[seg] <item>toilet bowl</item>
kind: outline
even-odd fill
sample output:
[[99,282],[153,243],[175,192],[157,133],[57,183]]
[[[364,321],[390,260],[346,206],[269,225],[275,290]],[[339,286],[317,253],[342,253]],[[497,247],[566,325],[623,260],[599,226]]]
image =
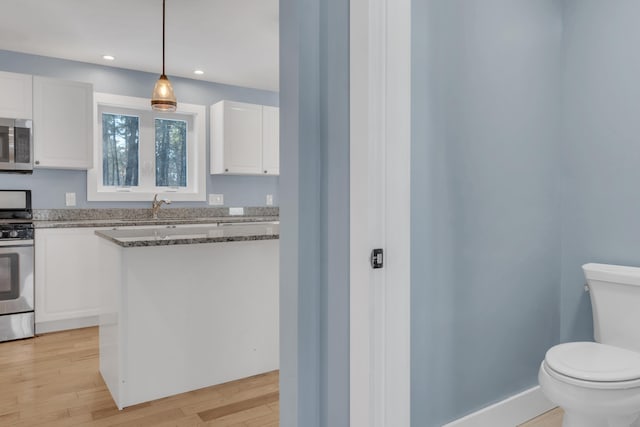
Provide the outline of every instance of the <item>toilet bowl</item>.
[[538,378],[542,391],[548,399],[564,409],[563,427],[640,427],[640,353],[607,345],[589,342],[579,342],[558,345],[549,350],[540,368]]
[[543,394],[552,402],[564,409],[563,427],[640,427],[640,268],[586,263],[583,267],[589,288],[593,310],[595,342],[574,342],[557,345],[548,350],[539,370],[538,379]]

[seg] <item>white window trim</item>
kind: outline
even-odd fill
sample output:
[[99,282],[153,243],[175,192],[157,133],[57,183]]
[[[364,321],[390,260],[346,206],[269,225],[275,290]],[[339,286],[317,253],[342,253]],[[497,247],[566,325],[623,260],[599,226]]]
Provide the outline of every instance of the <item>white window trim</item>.
[[[150,99],[102,93],[95,93],[94,100],[94,135],[93,148],[93,168],[87,171],[87,201],[150,201],[156,192],[139,191],[123,191],[112,188],[102,187],[100,184],[102,177],[102,136],[100,132],[101,126],[98,126],[98,106],[107,106],[151,111]],[[178,103],[176,113],[193,116],[193,128],[192,132],[195,143],[195,151],[188,150],[188,179],[195,183],[191,191],[168,189],[164,191],[160,190],[157,193],[173,201],[206,201],[206,106],[192,104]]]

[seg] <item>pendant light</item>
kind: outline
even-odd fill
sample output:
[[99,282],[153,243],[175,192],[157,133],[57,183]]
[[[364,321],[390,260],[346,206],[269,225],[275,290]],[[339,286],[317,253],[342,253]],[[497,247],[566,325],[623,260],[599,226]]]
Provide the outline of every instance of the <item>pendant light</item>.
[[162,74],[156,83],[153,92],[151,102],[151,106],[153,110],[167,112],[172,112],[176,110],[177,104],[171,83],[165,74],[165,0],[163,0],[163,13],[162,36]]

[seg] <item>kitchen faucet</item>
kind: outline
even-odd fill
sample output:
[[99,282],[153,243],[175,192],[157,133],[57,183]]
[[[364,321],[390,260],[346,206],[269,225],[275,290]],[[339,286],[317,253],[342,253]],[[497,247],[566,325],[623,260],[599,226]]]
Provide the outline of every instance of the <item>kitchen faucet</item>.
[[152,203],[152,215],[153,219],[157,219],[158,217],[158,212],[163,203],[167,204],[171,204],[171,201],[168,199],[159,199],[158,201],[158,194],[155,194]]

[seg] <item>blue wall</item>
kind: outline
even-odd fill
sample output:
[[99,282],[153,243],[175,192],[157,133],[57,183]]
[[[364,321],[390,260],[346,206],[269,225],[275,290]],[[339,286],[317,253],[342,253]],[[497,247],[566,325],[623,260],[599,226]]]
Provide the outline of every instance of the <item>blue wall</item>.
[[562,195],[563,232],[562,237],[562,323],[561,336],[563,340],[592,340],[591,308],[588,296],[582,289],[585,282],[580,266],[587,262],[596,262],[640,266],[640,119],[640,49],[640,2],[633,0],[565,0],[565,43],[563,89],[564,99],[562,140],[564,145]]
[[280,317],[281,366],[280,377],[281,412],[280,425],[284,427],[349,427],[349,151],[348,20],[349,0],[280,0],[281,104],[281,221],[280,248],[281,252]]
[[[92,83],[95,91],[123,95],[149,98],[158,75],[97,65],[5,51],[0,51],[0,70],[5,71],[45,76]],[[32,176],[20,175],[0,174],[0,189],[31,189],[33,193],[33,204],[35,208],[64,208],[65,192],[77,192],[77,207],[146,207],[149,203],[135,202],[86,202],[86,172],[36,169]],[[278,105],[278,93],[231,86],[189,79],[170,77],[179,101],[207,106],[224,99],[268,105]],[[224,194],[226,206],[264,206],[267,194],[274,194],[274,205],[278,205],[278,177],[226,176],[214,176],[207,174],[207,193]],[[177,202],[174,206],[207,206],[207,202]],[[207,145],[207,172],[209,169],[209,150]]]
[[535,385],[539,366],[547,349],[559,341],[560,243],[559,171],[560,85],[562,39],[561,2],[554,0],[416,0],[413,4],[412,233],[412,425],[429,427],[443,424]]

